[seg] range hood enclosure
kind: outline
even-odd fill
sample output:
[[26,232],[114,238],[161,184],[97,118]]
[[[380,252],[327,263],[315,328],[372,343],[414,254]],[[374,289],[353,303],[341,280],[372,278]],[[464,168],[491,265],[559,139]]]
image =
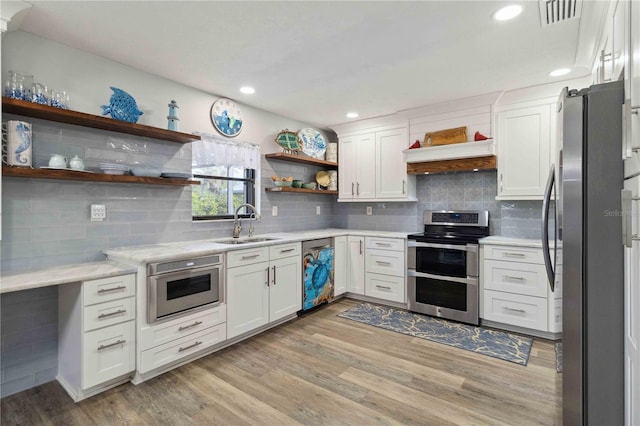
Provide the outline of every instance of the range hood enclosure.
[[413,174],[436,173],[481,170],[496,169],[497,163],[495,153],[495,142],[492,138],[488,140],[413,149],[408,149],[403,151],[407,167],[407,174]]

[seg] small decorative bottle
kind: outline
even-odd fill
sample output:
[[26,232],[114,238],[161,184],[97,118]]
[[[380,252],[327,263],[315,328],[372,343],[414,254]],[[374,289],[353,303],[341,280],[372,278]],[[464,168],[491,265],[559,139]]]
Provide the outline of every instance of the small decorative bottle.
[[180,109],[179,108],[175,100],[170,100],[172,101],[168,104],[169,108],[169,115],[167,116],[168,122],[168,130],[178,131],[178,125],[179,119],[177,116],[177,109]]

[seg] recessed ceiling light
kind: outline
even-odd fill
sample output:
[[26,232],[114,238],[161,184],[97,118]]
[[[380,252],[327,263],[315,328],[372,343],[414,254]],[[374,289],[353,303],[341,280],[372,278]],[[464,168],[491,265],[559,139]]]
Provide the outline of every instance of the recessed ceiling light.
[[519,15],[522,11],[522,6],[518,5],[510,5],[500,9],[496,12],[495,12],[493,16],[494,20],[501,21],[509,20],[514,18]]
[[244,86],[240,88],[240,91],[245,94],[253,94],[255,93],[255,89],[252,87],[248,86]]
[[356,112],[348,112],[346,115],[347,118],[356,118],[360,115]]
[[480,170],[478,168],[474,168],[473,171],[473,172],[477,172]]
[[570,70],[569,68],[559,68],[561,69],[557,69],[549,73],[549,75],[553,77],[562,76],[567,74],[571,71]]

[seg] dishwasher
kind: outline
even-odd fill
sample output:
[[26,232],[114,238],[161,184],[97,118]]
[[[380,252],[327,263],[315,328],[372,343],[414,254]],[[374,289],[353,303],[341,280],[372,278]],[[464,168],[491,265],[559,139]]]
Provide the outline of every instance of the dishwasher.
[[302,259],[303,264],[302,267],[302,310],[306,311],[324,303],[328,303],[334,296],[334,242],[333,238],[318,239],[303,241],[302,246],[302,250],[303,254]]

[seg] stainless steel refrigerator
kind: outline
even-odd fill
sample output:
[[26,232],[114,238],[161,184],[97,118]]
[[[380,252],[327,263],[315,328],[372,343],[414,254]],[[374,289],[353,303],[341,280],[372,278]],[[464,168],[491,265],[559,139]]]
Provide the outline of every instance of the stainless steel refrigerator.
[[[558,101],[558,131],[556,161],[551,169],[543,206],[543,243],[548,276],[552,290],[563,291],[562,367],[562,401],[563,425],[623,425],[624,420],[624,255],[622,242],[621,193],[624,178],[622,156],[622,124],[623,82],[614,82],[593,86],[579,91],[564,89]],[[551,211],[555,211],[555,221],[549,219]],[[553,250],[554,239],[557,250]]]

